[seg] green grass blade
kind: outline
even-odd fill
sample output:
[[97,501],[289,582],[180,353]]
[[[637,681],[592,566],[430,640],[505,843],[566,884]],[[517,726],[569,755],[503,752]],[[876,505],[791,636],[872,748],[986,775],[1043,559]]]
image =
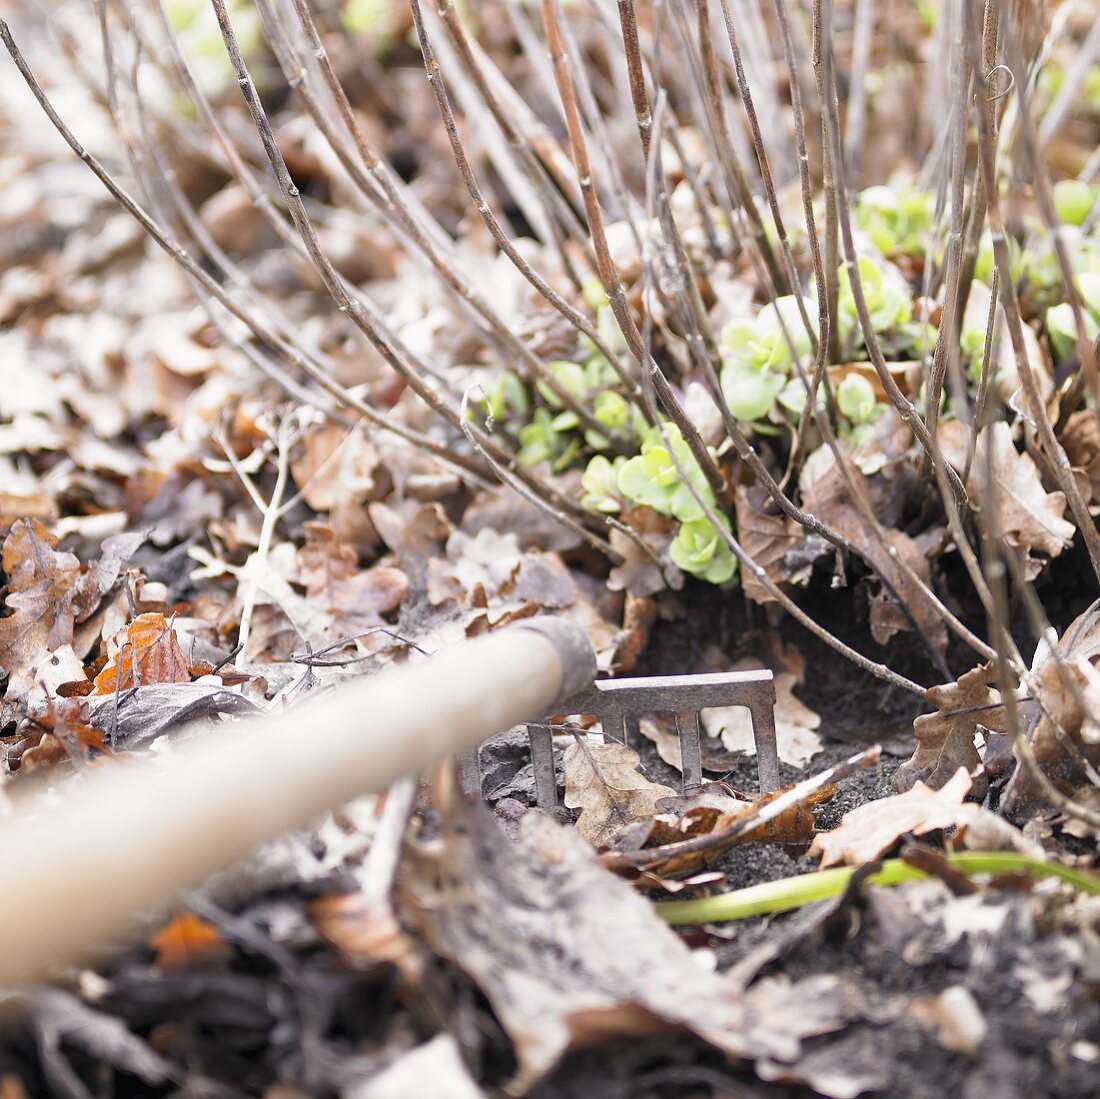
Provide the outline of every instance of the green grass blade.
[[[853,867],[839,867],[809,873],[752,886],[729,893],[710,897],[656,904],[657,913],[669,923],[675,925],[719,922],[784,911],[841,894],[855,870]],[[968,875],[979,874],[1027,873],[1038,877],[1049,876],[1056,877],[1084,892],[1100,895],[1100,876],[1013,852],[964,852],[947,856],[954,868]],[[869,883],[886,886],[929,876],[899,858],[884,861],[881,870],[868,878]]]

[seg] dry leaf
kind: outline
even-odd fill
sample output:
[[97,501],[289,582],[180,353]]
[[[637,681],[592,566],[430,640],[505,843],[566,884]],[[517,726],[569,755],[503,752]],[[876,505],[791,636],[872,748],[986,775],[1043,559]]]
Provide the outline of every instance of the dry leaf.
[[1070,415],[1063,430],[1060,440],[1073,467],[1084,498],[1092,515],[1100,514],[1100,424],[1093,409],[1082,409]]
[[192,679],[189,663],[177,639],[175,631],[161,613],[149,612],[139,616],[114,638],[109,647],[112,653],[108,662],[96,677],[94,695],[108,695],[137,686],[156,684],[187,683]]
[[521,1095],[552,1070],[568,1049],[669,1028],[688,1029],[727,1055],[796,1059],[804,1036],[831,1028],[809,1012],[792,1011],[790,997],[782,996],[783,1011],[769,988],[749,991],[744,1004],[736,988],[695,959],[682,940],[656,916],[650,903],[602,867],[590,846],[573,829],[560,826],[543,814],[529,813],[522,819],[518,842],[512,843],[482,805],[466,805],[456,800],[444,808],[443,848],[404,885],[406,913],[436,951],[466,973],[480,987],[513,1045],[519,1070],[506,1090]]
[[382,965],[408,964],[414,949],[408,936],[397,921],[388,903],[379,903],[363,892],[347,894],[335,894],[318,897],[309,903],[309,913],[318,931],[349,967],[362,970]]
[[[1083,651],[1094,648],[1094,641],[1064,658],[1062,667],[1052,655],[1044,659],[1033,673],[1032,686],[1042,704],[1042,710],[1031,736],[1031,746],[1039,767],[1058,790],[1071,796],[1080,788],[1091,789],[1094,775],[1100,767],[1100,725],[1095,718],[1100,712],[1100,673]],[[1050,803],[1027,768],[1018,762],[1017,769],[1009,783],[1002,803],[1004,811],[1010,814],[1030,813]]]
[[[1075,533],[1075,526],[1065,518],[1066,500],[1062,492],[1045,492],[1034,460],[1027,454],[1017,451],[1010,426],[1001,420],[983,429],[979,435],[975,456],[966,487],[973,505],[981,508],[988,502],[986,466],[991,459],[998,521],[1008,543],[1026,551],[1025,574],[1032,580],[1042,568],[1043,562],[1030,556],[1034,550],[1052,558],[1057,556],[1071,544]],[[946,459],[961,473],[965,466],[969,429],[958,420],[941,422],[937,437]]]
[[298,554],[301,580],[305,585],[307,600],[330,619],[329,632],[334,638],[360,634],[384,622],[383,616],[396,610],[404,600],[409,585],[405,573],[393,567],[377,566],[368,570],[359,570],[357,553],[350,545],[337,539],[332,528],[324,523],[306,523],[307,541]]
[[[877,643],[884,644],[895,633],[915,624],[933,650],[942,656],[947,646],[946,626],[927,595],[902,572],[895,558],[900,557],[927,586],[931,586],[931,574],[928,562],[914,540],[898,529],[887,526],[885,544],[871,535],[861,512],[852,502],[846,483],[830,450],[823,446],[807,458],[799,478],[803,507],[839,532],[873,568],[878,578],[886,578],[893,590],[883,589],[871,603],[871,632]],[[850,475],[858,480],[860,473],[853,469]],[[905,605],[908,615],[898,605],[898,599]]]
[[223,960],[229,952],[227,945],[214,925],[191,912],[184,912],[172,918],[168,924],[149,938],[149,947],[156,952],[155,964],[162,969],[176,969]]
[[[788,553],[803,542],[802,528],[792,531],[785,516],[775,513],[775,508],[763,488],[739,485],[735,491],[737,533],[743,548],[765,571],[771,580],[780,585],[793,579],[787,562]],[[759,605],[774,602],[774,597],[750,570],[743,570],[741,576],[744,594]]]
[[[781,762],[801,768],[823,748],[823,742],[816,732],[821,722],[820,716],[795,697],[793,690],[799,680],[791,672],[779,672],[775,677],[776,704],[774,712],[778,753]],[[755,756],[756,751],[750,711],[744,707],[717,707],[701,710],[701,717],[704,728],[709,735],[720,739],[728,750]],[[736,670],[765,667],[759,660],[740,661],[736,666]]]
[[677,794],[672,789],[649,780],[638,771],[639,754],[627,746],[614,742],[599,744],[576,741],[564,752],[565,786],[565,806],[582,809],[576,828],[592,845],[599,847],[611,846],[630,824],[654,816],[657,800]]
[[670,562],[668,551],[675,534],[675,523],[648,507],[630,508],[621,518],[650,552],[644,550],[627,534],[612,527],[610,534],[610,545],[624,560],[612,568],[606,582],[611,591],[624,591],[636,597],[652,596],[668,588],[678,589],[683,586],[683,574]]
[[987,780],[980,772],[981,759],[974,742],[979,726],[997,732],[1007,732],[1005,715],[1000,705],[1000,694],[992,686],[998,676],[991,662],[975,668],[961,676],[956,683],[936,686],[926,690],[926,699],[936,707],[936,713],[923,715],[914,720],[914,733],[918,742],[914,755],[895,772],[893,784],[900,791],[909,790],[919,779],[935,790],[946,784],[960,767],[973,776],[975,797],[984,797]]
[[7,701],[14,701],[22,697],[33,683],[35,671],[48,652],[72,643],[74,625],[88,619],[117,578],[122,565],[143,540],[143,535],[123,534],[104,540],[100,561],[83,568],[73,554],[56,551],[57,540],[36,520],[16,520],[4,543],[2,563],[10,583],[5,605],[13,612],[0,620],[0,667],[8,674]]
[[940,790],[933,790],[918,781],[906,792],[863,804],[845,814],[837,829],[817,834],[808,854],[821,856],[821,868],[842,864],[862,865],[881,856],[902,836],[909,833],[919,835],[967,822],[974,807],[964,803],[971,786],[971,778],[962,767]]

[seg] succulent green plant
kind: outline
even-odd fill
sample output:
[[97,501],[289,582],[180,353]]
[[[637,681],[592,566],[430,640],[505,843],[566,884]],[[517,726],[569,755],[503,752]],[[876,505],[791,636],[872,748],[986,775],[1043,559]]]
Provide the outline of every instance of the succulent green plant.
[[580,448],[580,440],[570,432],[578,426],[578,419],[573,411],[566,411],[555,414],[546,408],[540,407],[535,410],[530,421],[519,428],[517,435],[520,447],[515,460],[524,465],[533,465],[548,460],[556,473],[566,469],[577,458]]
[[933,226],[934,206],[934,195],[916,190],[879,185],[867,188],[858,194],[855,212],[857,224],[884,256],[890,257],[901,254],[918,255],[925,252],[927,231]]
[[836,403],[841,414],[853,425],[861,425],[869,422],[874,418],[877,404],[875,391],[870,381],[860,374],[854,372],[849,374],[841,381],[836,390]]
[[764,418],[785,386],[793,361],[792,348],[798,356],[810,354],[812,343],[801,317],[795,296],[790,295],[777,299],[762,308],[754,319],[740,319],[729,322],[723,329],[721,337],[723,363],[721,377],[723,395],[732,414],[739,420],[756,421]]
[[[668,423],[650,429],[642,444],[640,453],[626,460],[618,470],[617,487],[624,498],[685,522],[703,518],[703,511],[687,483],[710,505],[714,503],[713,493],[702,471],[676,426]],[[687,482],[682,479],[677,462],[687,475]]]
[[[1076,347],[1077,329],[1072,307],[1067,301],[1047,309],[1044,320],[1052,353],[1057,361],[1061,362],[1068,358]],[[1090,342],[1095,340],[1100,329],[1100,272],[1084,272],[1076,276],[1075,281],[1085,308],[1083,315],[1085,327],[1085,338]]]
[[[721,535],[705,517],[682,524],[670,547],[670,556],[674,564],[683,571],[716,585],[728,584],[738,571],[738,561]],[[727,533],[731,530],[729,519],[721,513],[717,513],[716,518]]]
[[626,459],[620,456],[611,462],[606,456],[597,454],[590,459],[581,477],[581,483],[583,491],[580,502],[583,507],[606,514],[613,514],[622,510],[622,495],[618,487],[618,474]]
[[1059,221],[1067,225],[1082,226],[1100,196],[1100,189],[1078,179],[1068,179],[1057,182],[1053,189],[1054,205]]
[[[859,256],[857,262],[863,293],[873,330],[877,336],[883,352],[890,359],[920,354],[934,346],[937,336],[935,326],[914,318],[914,304],[911,290],[900,271],[887,261],[877,261],[868,256]],[[864,348],[864,335],[859,320],[850,278],[846,267],[841,267],[839,280],[838,321],[842,345],[854,340],[855,348]]]
[[[227,54],[214,12],[208,0],[166,0],[165,11],[194,77],[207,94],[215,94],[229,85],[234,77],[234,70]],[[246,58],[254,58],[263,48],[264,38],[258,12],[243,0],[227,0],[227,7],[242,52]]]

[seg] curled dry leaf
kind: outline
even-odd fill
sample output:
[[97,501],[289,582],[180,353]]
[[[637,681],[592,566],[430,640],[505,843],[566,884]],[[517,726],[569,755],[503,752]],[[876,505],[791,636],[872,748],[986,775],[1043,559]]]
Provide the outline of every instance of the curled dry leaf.
[[187,683],[192,679],[189,663],[177,639],[176,633],[162,614],[151,612],[140,615],[113,638],[108,647],[110,655],[107,663],[95,678],[94,695],[109,695],[138,686],[156,684]]
[[[1044,561],[1031,555],[1036,551],[1050,558],[1058,556],[1071,544],[1075,531],[1073,524],[1065,519],[1066,499],[1062,491],[1048,492],[1043,487],[1038,469],[1030,456],[1017,450],[1012,438],[1012,429],[1006,422],[998,421],[983,429],[979,434],[974,460],[966,486],[971,502],[981,509],[991,504],[986,468],[991,464],[993,481],[993,500],[999,525],[1008,543],[1025,551],[1025,575],[1031,580],[1041,571]],[[965,467],[969,429],[957,420],[941,422],[937,437],[946,459],[961,473]]]
[[808,854],[820,856],[822,868],[841,864],[861,865],[881,856],[902,836],[908,833],[919,835],[965,823],[978,808],[964,803],[971,786],[971,778],[964,768],[960,768],[940,790],[934,790],[918,781],[905,792],[860,805],[846,813],[837,829],[817,834]]
[[[1098,658],[1096,632],[1081,634],[1078,644],[1068,646],[1060,661],[1047,649],[1041,650],[1039,662],[1030,679],[1031,688],[1041,704],[1039,716],[1031,735],[1031,746],[1039,767],[1058,790],[1072,796],[1081,788],[1087,797],[1096,786],[1096,776],[1100,768],[1100,725],[1095,717],[1100,713],[1100,673],[1093,662]],[[1018,765],[1004,796],[1003,807],[1009,814],[1029,814],[1049,803],[1028,768]],[[1066,633],[1067,638],[1076,634],[1074,623]],[[1077,622],[1095,615],[1091,609]]]
[[364,892],[348,894],[333,894],[317,897],[309,904],[309,913],[317,930],[348,966],[358,970],[370,970],[382,966],[396,966],[411,974],[415,952],[414,944],[398,922],[389,903],[378,901]]
[[907,790],[920,780],[933,789],[943,787],[961,767],[973,776],[975,797],[984,797],[987,781],[981,770],[982,760],[974,743],[979,727],[996,732],[1007,732],[1007,727],[999,692],[992,687],[997,677],[993,664],[989,663],[975,668],[961,676],[956,683],[936,686],[927,690],[925,698],[936,707],[936,713],[919,716],[913,723],[917,746],[912,757],[895,772],[893,784],[900,791]]
[[624,512],[623,520],[648,549],[648,554],[627,534],[613,527],[610,533],[610,544],[624,560],[611,569],[608,579],[608,588],[613,591],[624,591],[636,597],[652,596],[668,587],[677,590],[683,586],[683,574],[671,562],[668,552],[675,534],[674,524],[668,518],[647,507],[637,507]]
[[1091,514],[1100,514],[1100,424],[1093,409],[1082,409],[1070,415],[1062,432],[1060,440],[1072,465],[1083,497]]
[[162,969],[176,969],[205,964],[223,959],[229,951],[217,928],[208,921],[190,912],[184,912],[175,916],[162,928],[150,937],[148,946],[156,952],[156,965]]
[[630,747],[614,742],[600,744],[576,741],[564,752],[565,802],[566,807],[582,809],[576,828],[587,841],[598,847],[611,846],[632,823],[647,820],[655,814],[657,801],[677,793],[669,787],[653,782],[638,771],[639,754]]

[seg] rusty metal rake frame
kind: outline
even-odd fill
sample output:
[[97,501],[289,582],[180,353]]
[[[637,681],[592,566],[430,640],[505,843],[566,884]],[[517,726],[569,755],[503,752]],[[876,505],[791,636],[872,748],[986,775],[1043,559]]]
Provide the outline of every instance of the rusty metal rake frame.
[[[703,781],[701,747],[700,710],[713,707],[745,707],[750,711],[756,751],[760,793],[768,793],[779,787],[778,757],[774,716],[775,692],[773,675],[768,669],[725,673],[642,677],[598,681],[558,705],[552,715],[526,723],[538,808],[551,811],[559,805],[555,769],[552,717],[566,715],[588,715],[600,721],[605,736],[626,744],[638,739],[638,720],[642,714],[675,713],[682,761],[682,792],[688,796],[700,790]],[[479,772],[476,755],[471,754],[464,767],[467,788],[477,789]]]

